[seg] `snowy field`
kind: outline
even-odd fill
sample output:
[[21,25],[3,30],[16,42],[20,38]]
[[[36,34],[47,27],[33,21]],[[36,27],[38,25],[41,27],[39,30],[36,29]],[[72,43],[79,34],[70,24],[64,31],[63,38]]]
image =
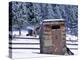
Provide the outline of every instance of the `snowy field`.
[[[51,55],[47,54],[39,54],[40,52],[40,43],[39,36],[34,37],[36,36],[27,36],[25,35],[29,32],[25,31],[22,31],[21,34],[23,34],[19,37],[30,38],[35,38],[33,39],[14,39],[11,41],[8,42],[13,43],[13,44],[8,47],[17,48],[18,48],[20,49],[13,49],[11,50],[10,48],[10,54],[12,50],[12,58],[16,59],[17,58],[25,58],[38,57],[42,57],[51,56],[55,56],[57,55],[53,55],[49,54]],[[78,51],[78,42],[77,37],[72,35],[66,34],[66,44],[69,49],[76,55],[77,55]],[[12,35],[17,35],[20,33],[17,31],[12,33],[14,34]],[[24,49],[21,49],[19,48],[23,48]]]
[[[26,36],[24,35],[28,34],[28,31],[24,30],[22,30],[21,33],[21,35]],[[12,35],[19,35],[19,31],[14,31],[13,30]]]

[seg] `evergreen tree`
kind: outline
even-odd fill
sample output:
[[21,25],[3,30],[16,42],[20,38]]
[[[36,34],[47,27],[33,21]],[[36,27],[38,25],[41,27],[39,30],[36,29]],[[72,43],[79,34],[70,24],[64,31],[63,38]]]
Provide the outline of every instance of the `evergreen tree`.
[[[45,4],[41,3],[37,3],[25,2],[11,2],[11,5],[9,5],[10,9],[9,7],[9,14],[10,26],[9,26],[11,31],[12,28],[17,28],[19,31],[21,36],[21,31],[20,33],[21,29],[25,28],[24,29],[29,25],[34,26],[40,26],[40,22],[45,19],[58,19],[56,18],[61,19],[65,19],[66,29],[67,33],[74,34],[74,35],[78,35],[77,30],[78,32],[78,6],[74,5],[63,5],[55,4],[51,4],[43,3]],[[70,29],[70,32],[67,30]]]

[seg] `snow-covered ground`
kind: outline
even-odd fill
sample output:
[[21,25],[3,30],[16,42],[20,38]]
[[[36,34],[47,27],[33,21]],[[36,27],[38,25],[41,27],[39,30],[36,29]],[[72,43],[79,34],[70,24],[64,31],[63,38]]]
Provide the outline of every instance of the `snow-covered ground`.
[[78,37],[73,35],[67,34],[66,35],[66,40],[77,40],[78,38]]
[[[21,35],[26,36],[24,35],[28,34],[28,31],[26,30],[21,30]],[[14,31],[13,30],[12,35],[19,35],[19,31]]]
[[[10,42],[14,43],[16,43],[9,46],[15,48],[28,48],[26,49],[13,49],[9,51],[12,51],[12,58],[27,58],[31,57],[29,58],[34,57],[42,57],[51,56],[56,56],[54,55],[53,55],[49,54],[51,55],[45,54],[37,54],[40,53],[40,43],[39,36],[34,37],[36,36],[27,36],[25,35],[29,32],[25,31],[22,31],[21,34],[23,34],[19,37],[30,38],[36,38],[34,39],[14,39],[11,41],[8,42],[12,43]],[[66,44],[69,49],[76,55],[78,52],[78,42],[77,37],[72,35],[66,34]],[[18,31],[14,32],[13,31],[13,35],[18,35]],[[30,49],[32,48],[39,48],[37,49]],[[22,44],[23,42],[24,44]],[[25,43],[26,43],[27,44],[25,44]]]
[[34,58],[41,58],[46,57],[50,57],[61,56],[59,55],[46,54],[41,54],[35,53],[31,53],[21,52],[23,53],[19,52],[21,53],[13,53],[13,57],[11,58],[16,59],[21,59]]
[[71,51],[72,52],[76,55],[78,54],[78,37],[73,35],[66,34],[66,44],[67,46]]

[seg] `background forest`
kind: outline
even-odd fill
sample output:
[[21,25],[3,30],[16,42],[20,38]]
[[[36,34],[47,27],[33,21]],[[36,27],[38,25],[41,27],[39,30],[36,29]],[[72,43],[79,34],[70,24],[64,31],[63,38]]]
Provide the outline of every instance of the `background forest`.
[[10,4],[9,7],[9,27],[11,31],[11,29],[15,30],[19,30],[26,29],[27,26],[35,26],[36,27],[41,25],[39,24],[43,21],[41,20],[48,19],[65,19],[66,32],[69,34],[74,35],[76,35],[77,37],[78,33],[78,6],[76,5],[67,5],[53,4],[43,3],[45,4],[41,3],[37,3],[25,2],[14,2],[16,1],[8,3]]

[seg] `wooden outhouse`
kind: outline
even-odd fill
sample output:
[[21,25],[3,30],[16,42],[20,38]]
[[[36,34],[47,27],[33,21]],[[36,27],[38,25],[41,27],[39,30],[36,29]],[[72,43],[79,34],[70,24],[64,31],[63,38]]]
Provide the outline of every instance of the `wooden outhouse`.
[[64,19],[45,19],[47,20],[43,20],[41,25],[40,34],[40,53],[51,54],[56,54],[63,55],[65,52],[65,50],[64,50],[66,46],[66,42],[65,29],[65,24]]

